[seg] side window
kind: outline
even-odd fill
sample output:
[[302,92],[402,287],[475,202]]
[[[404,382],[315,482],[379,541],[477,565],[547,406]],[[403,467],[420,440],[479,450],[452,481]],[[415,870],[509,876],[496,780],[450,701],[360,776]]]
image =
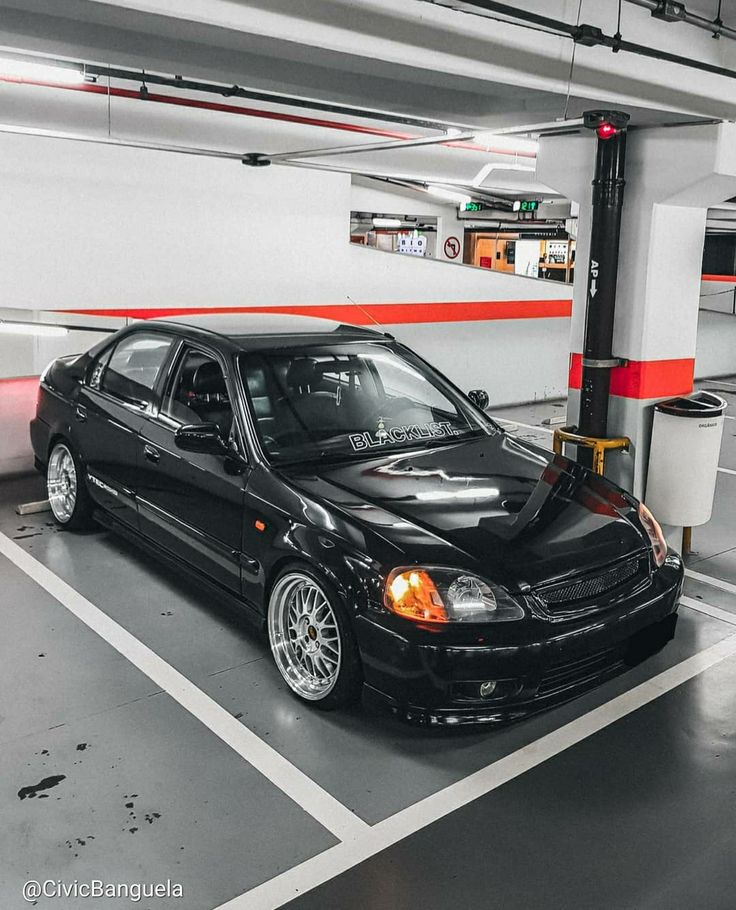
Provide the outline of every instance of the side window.
[[144,403],[148,402],[172,343],[172,339],[161,334],[140,332],[126,337],[115,347],[108,361],[97,378],[98,387],[109,394],[125,401],[136,403]]
[[224,439],[230,436],[233,420],[233,412],[222,367],[216,359],[203,351],[195,349],[186,349],[179,360],[179,364],[164,399],[162,411],[178,423],[183,424],[213,423],[217,424]]

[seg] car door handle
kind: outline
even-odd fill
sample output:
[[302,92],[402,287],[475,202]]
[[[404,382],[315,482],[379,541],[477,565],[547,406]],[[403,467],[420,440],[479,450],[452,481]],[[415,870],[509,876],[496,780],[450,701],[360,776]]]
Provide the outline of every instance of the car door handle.
[[75,409],[75,417],[77,421],[81,422],[85,422],[87,419],[87,411],[85,407],[81,405],[77,405]]
[[143,450],[145,458],[152,463],[157,464],[160,460],[160,453],[157,449],[150,445],[146,443]]

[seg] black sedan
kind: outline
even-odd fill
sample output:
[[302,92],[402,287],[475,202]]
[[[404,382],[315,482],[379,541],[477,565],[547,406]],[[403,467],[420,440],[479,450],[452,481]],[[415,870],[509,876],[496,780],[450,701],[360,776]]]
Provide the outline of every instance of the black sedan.
[[489,402],[484,392],[463,393],[405,346],[376,331],[303,317],[228,315],[139,322],[107,338],[84,355],[55,360],[43,373],[31,436],[38,467],[46,472],[49,498],[56,521],[65,528],[78,529],[95,519],[183,566],[267,628],[274,660],[287,685],[302,699],[323,709],[346,705],[365,690],[408,719],[435,724],[509,720],[564,700],[663,646],[673,635],[684,568],[649,511],[626,492],[565,457],[557,456],[504,432],[482,409]]

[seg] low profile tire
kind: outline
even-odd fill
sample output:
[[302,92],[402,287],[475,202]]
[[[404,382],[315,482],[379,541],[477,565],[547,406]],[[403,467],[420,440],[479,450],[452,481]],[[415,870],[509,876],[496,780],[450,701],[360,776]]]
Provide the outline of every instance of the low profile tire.
[[272,655],[279,671],[292,692],[303,701],[321,710],[331,710],[345,706],[357,700],[362,686],[362,670],[356,639],[345,608],[330,584],[306,566],[293,565],[283,570],[276,580],[269,599],[268,618],[268,632]]
[[59,526],[72,530],[90,527],[92,520],[92,502],[89,496],[80,459],[70,444],[63,439],[55,443],[50,454],[46,473],[47,483],[47,494],[54,519]]

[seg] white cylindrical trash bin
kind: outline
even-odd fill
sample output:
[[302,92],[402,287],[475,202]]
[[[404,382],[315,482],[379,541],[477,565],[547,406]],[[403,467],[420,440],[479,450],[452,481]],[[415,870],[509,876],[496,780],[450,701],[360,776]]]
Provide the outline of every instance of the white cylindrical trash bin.
[[652,432],[645,501],[660,523],[688,528],[709,522],[712,512],[724,419],[723,414],[728,402],[710,392],[700,392],[691,396],[670,399],[656,404]]

